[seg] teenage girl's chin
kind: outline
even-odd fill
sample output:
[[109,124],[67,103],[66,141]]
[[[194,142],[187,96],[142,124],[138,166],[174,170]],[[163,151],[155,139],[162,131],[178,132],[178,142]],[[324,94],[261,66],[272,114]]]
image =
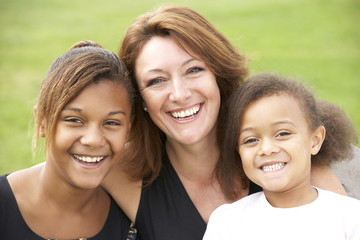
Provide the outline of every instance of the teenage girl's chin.
[[79,184],[77,184],[80,188],[89,189],[95,188],[99,186],[105,177],[110,170],[112,157],[113,156],[109,155],[98,161],[91,162],[83,161],[82,161],[75,157],[73,157],[75,165],[75,167],[74,176]]

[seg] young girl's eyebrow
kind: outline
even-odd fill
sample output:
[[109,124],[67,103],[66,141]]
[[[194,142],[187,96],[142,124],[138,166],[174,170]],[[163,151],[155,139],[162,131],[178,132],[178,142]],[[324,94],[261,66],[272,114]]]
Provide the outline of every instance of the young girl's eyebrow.
[[293,122],[289,120],[281,120],[283,121],[278,121],[272,124],[273,125],[274,125],[289,124],[295,126],[297,125]]
[[244,132],[253,130],[255,128],[251,127],[249,127],[241,129],[240,134],[239,132],[240,135]]

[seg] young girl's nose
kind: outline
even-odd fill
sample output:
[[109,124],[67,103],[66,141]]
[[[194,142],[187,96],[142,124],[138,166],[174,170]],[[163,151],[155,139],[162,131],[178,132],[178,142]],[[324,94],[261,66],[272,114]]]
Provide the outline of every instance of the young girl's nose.
[[277,150],[279,149],[275,142],[271,139],[265,138],[260,141],[260,154],[263,155],[270,155],[279,151]]
[[169,100],[176,102],[182,102],[189,98],[191,96],[191,92],[188,87],[186,82],[187,81],[178,77],[172,79],[171,89],[170,91]]
[[106,141],[102,131],[99,127],[95,126],[89,126],[86,130],[83,135],[80,139],[80,143],[89,147],[94,148],[100,147],[104,145]]

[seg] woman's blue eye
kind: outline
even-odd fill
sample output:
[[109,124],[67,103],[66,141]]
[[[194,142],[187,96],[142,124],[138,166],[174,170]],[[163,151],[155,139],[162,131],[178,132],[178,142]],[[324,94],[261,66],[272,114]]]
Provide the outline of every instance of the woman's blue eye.
[[205,69],[198,67],[194,67],[192,68],[187,72],[190,73],[197,73],[202,71]]
[[162,82],[163,80],[159,78],[156,78],[151,80],[147,83],[146,87],[151,87],[149,86],[155,85]]

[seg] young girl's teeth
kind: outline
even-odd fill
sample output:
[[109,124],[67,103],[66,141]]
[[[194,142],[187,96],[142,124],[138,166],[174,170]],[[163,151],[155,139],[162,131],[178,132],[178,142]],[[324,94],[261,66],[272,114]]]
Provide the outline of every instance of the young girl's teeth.
[[82,156],[74,155],[76,159],[80,160],[80,161],[92,163],[95,162],[99,162],[105,157],[98,157]]
[[285,163],[278,163],[270,165],[262,166],[262,170],[266,172],[269,172],[278,170],[284,167],[285,165]]

